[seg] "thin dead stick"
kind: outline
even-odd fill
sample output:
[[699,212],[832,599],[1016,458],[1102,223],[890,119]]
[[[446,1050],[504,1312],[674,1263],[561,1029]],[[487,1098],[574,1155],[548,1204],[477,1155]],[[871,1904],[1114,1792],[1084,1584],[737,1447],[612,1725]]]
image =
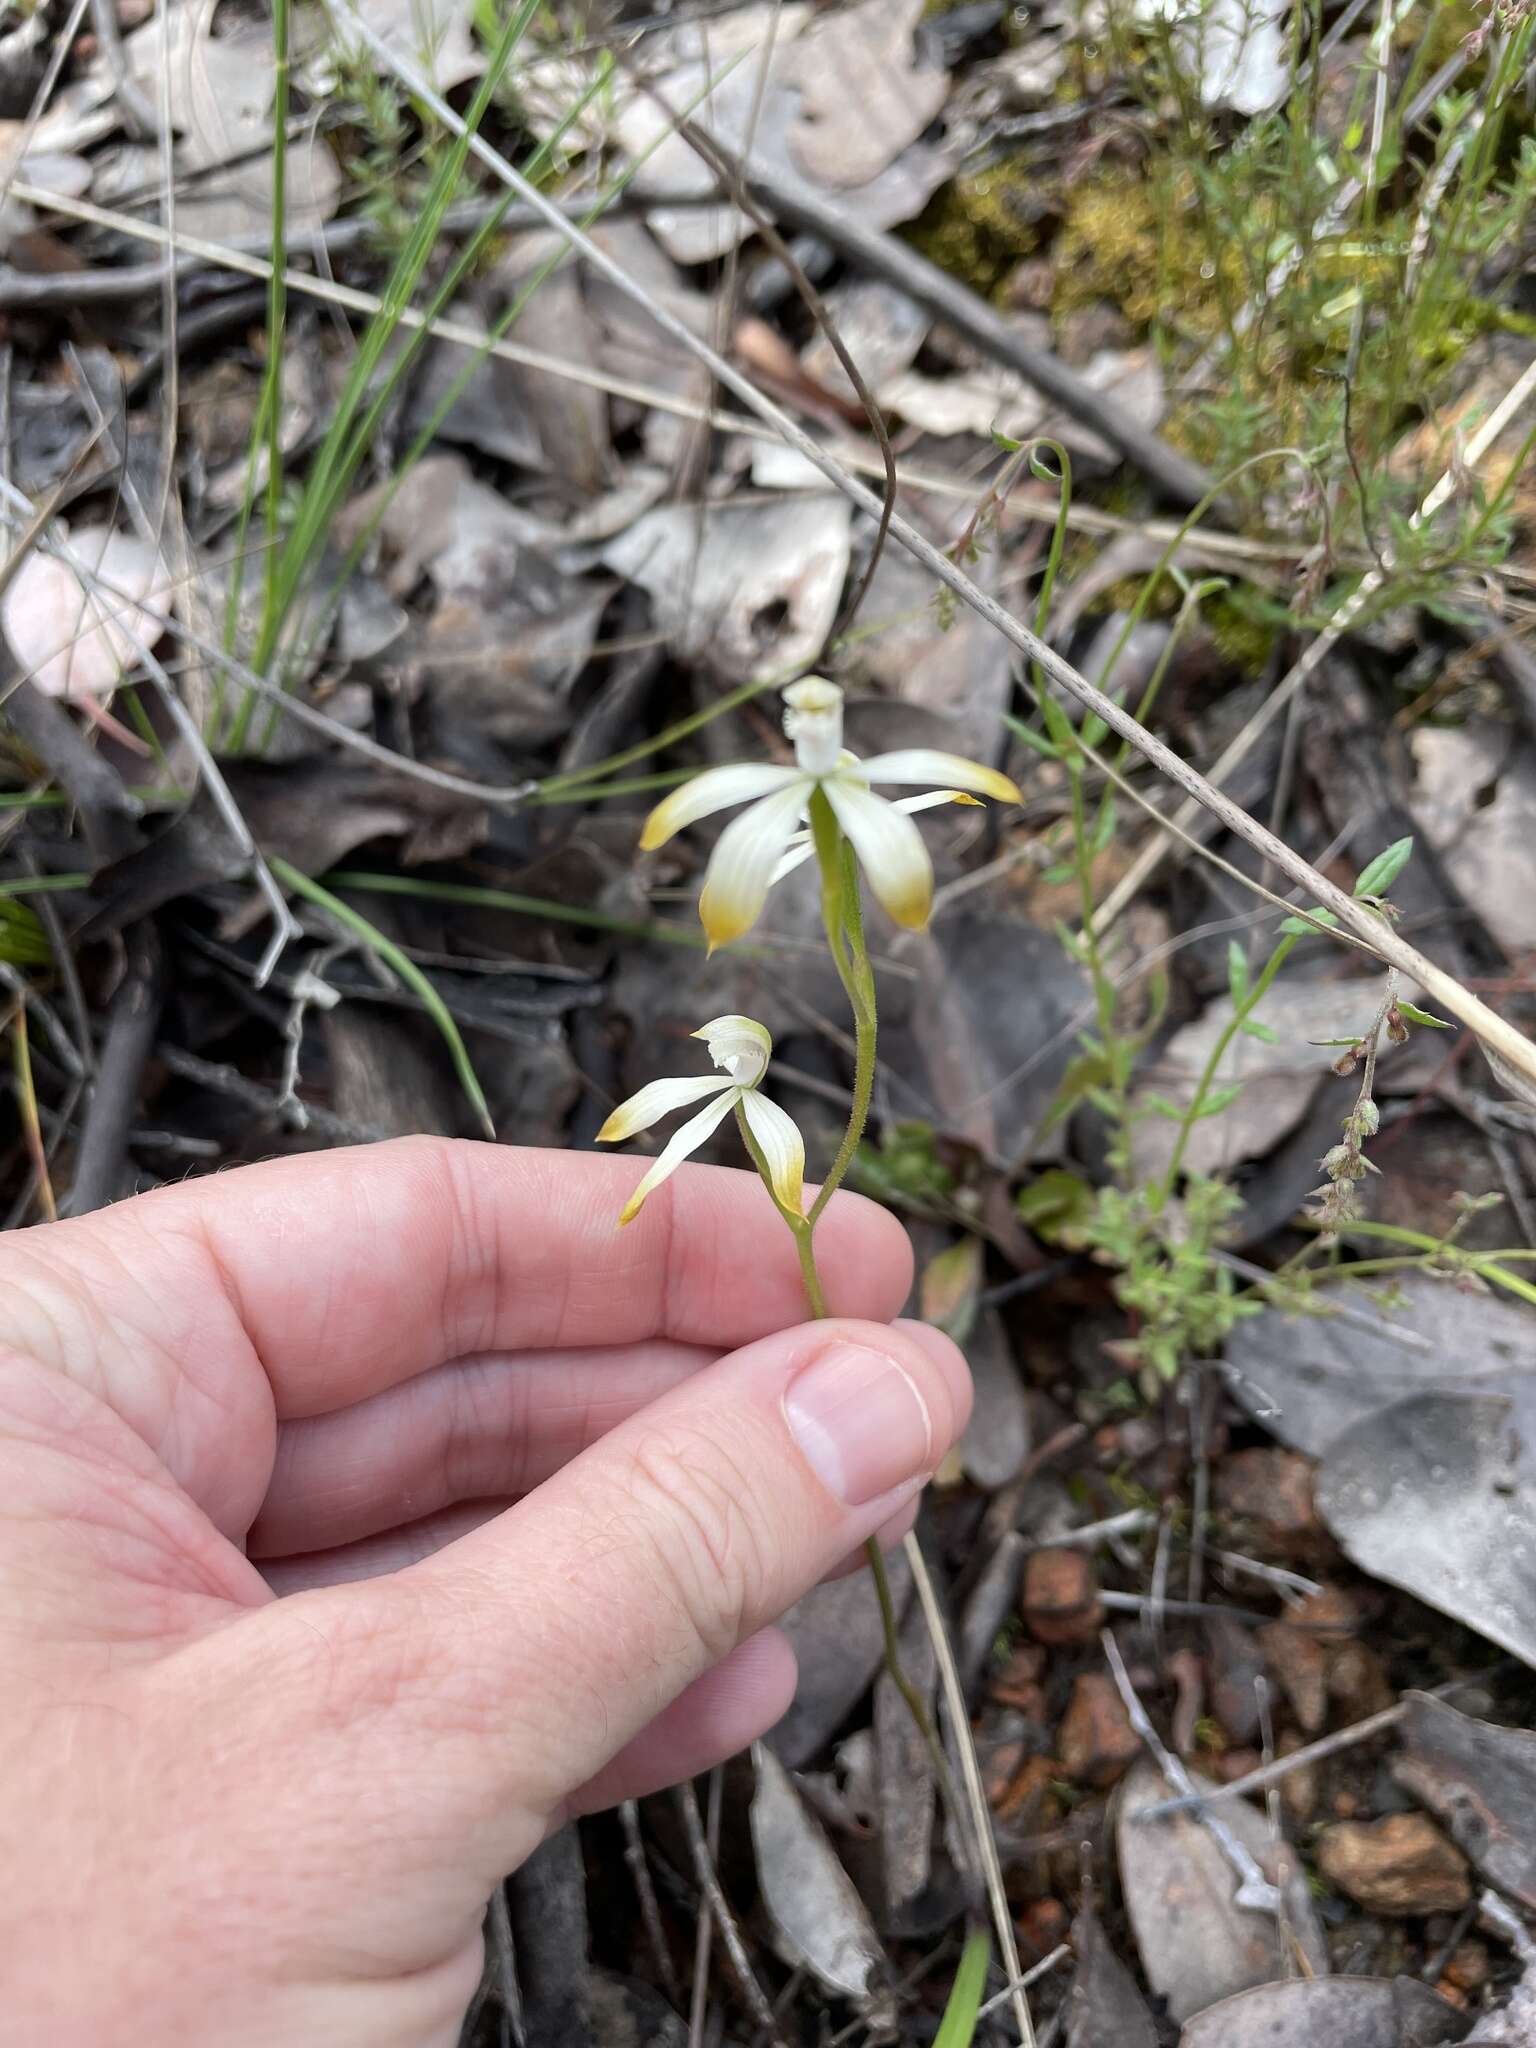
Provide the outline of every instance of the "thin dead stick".
[[980,2006],[976,2016],[978,2021],[986,2018],[999,2008],[1017,1992],[1027,1991],[1032,1985],[1048,1974],[1072,1954],[1071,1943],[1060,1944],[1039,1962]]
[[[891,518],[889,531],[917,560],[1055,681],[1225,825],[1311,894],[1384,961],[1412,976],[1512,1070],[1536,1088],[1536,1046],[1473,993],[1399,937],[1384,920],[1312,867],[1094,685],[987,593],[900,515]],[[349,0],[335,0],[333,11],[378,57],[502,182],[541,212],[546,220],[588,263],[709,369],[715,378],[776,431],[872,520],[881,518],[882,502],[732,364],[724,359],[527,181],[508,160],[466,125],[421,73],[364,21]],[[1535,362],[1516,387],[1536,387]],[[1441,480],[1447,497],[1455,485],[1449,477]]]
[[1009,1997],[1022,2048],[1036,2048],[1036,2034],[1021,1980],[1020,1960],[999,1857],[958,1670],[927,1565],[916,1534],[908,1532],[903,1545],[938,1664],[949,1718],[960,1758],[977,1853],[980,1858],[1001,1957],[1009,1979]]
[[165,990],[164,952],[152,919],[146,918],[133,927],[126,940],[127,963],[124,978],[112,1000],[98,1067],[83,1122],[70,1192],[62,1208],[67,1215],[82,1215],[107,1205],[118,1195],[143,1076],[159,1022]]
[[[1249,756],[1259,739],[1302,688],[1341,639],[1345,636],[1386,581],[1384,569],[1372,568],[1366,574],[1326,628],[1312,640],[1261,707],[1220,756],[1210,772],[1209,782],[1220,785]],[[1469,441],[1457,469],[1445,471],[1410,519],[1410,526],[1417,530],[1436,514],[1455,492],[1459,470],[1475,466],[1536,390],[1536,363],[1532,361]],[[1199,812],[1199,802],[1185,803],[1141,852],[1102,903],[1094,920],[1097,932],[1107,930],[1151,878],[1168,850],[1167,832],[1176,828],[1187,831]],[[1395,565],[1396,554],[1389,548],[1383,557],[1388,571]]]
[[[1233,1901],[1240,1907],[1279,1916],[1283,1905],[1281,1890],[1269,1881],[1255,1859],[1221,1819],[1207,1813],[1196,1794],[1197,1817],[1207,1829],[1239,1882]],[[1165,1778],[1188,1794],[1195,1790],[1183,1762],[1162,1743],[1134,1688],[1112,1632],[1106,1629],[1100,1637],[1118,1691],[1136,1733],[1152,1752]]]
[[1400,1702],[1358,1722],[1319,1739],[1238,1778],[1205,1791],[1188,1790],[1139,1810],[1133,1818],[1138,1825],[1207,1807],[1215,1801],[1263,1791],[1296,1769],[1318,1762],[1371,1739],[1396,1725],[1407,1712],[1406,1702]]
[[755,2022],[775,2048],[785,2048],[771,2005],[756,1977],[718,1877],[705,1834],[692,1781],[686,1781],[675,1788],[675,1797],[688,1841],[699,1885],[721,1934],[735,1974]]
[[675,2007],[680,2001],[680,1990],[672,1957],[666,1939],[654,1883],[651,1875],[639,1819],[638,1802],[632,1799],[621,1802],[619,1813],[625,1840],[625,1860],[631,1874],[652,1954],[665,1991]]

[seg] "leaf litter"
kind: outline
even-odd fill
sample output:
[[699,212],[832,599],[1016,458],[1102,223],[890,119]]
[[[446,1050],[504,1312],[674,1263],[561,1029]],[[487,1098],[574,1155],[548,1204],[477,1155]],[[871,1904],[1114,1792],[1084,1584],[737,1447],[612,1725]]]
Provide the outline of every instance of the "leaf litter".
[[[1078,2048],[1515,2039],[1529,2009],[1520,1943],[1480,1898],[1476,1926],[1446,1910],[1423,1871],[1459,1870],[1533,1912],[1531,1308],[1518,1257],[1489,1266],[1533,1184],[1532,1132],[1464,1039],[1382,1031],[1369,1074],[1389,1207],[1358,1188],[1360,1231],[1320,1257],[1303,1205],[1362,1080],[1335,1070],[1390,997],[1428,1002],[1318,942],[1246,1019],[1214,1078],[1226,1102],[1191,1122],[1164,1250],[1198,1227],[1197,1178],[1241,1189],[1245,1235],[1216,1230],[1189,1265],[1241,1291],[1243,1312],[1149,1379],[1167,1267],[1106,1248],[1117,1088],[1133,1182],[1169,1171],[1179,1116],[1241,1006],[1227,949],[1257,973],[1281,915],[1242,892],[1229,870],[1145,887],[1114,938],[1124,1075],[1108,1059],[1066,858],[1074,793],[1009,645],[888,546],[851,622],[843,613],[875,543],[801,453],[722,422],[708,371],[524,213],[497,232],[443,292],[460,338],[435,337],[381,398],[363,457],[286,618],[281,685],[319,724],[257,716],[238,746],[239,677],[263,635],[269,437],[257,425],[275,397],[281,532],[343,400],[369,294],[385,288],[444,137],[423,108],[301,9],[287,155],[291,320],[269,385],[263,278],[183,267],[168,366],[164,276],[134,222],[157,217],[161,151],[126,115],[133,87],[174,100],[175,221],[182,232],[263,252],[271,234],[274,66],[261,8],[121,7],[130,94],[86,39],[35,122],[0,128],[0,162],[28,189],[3,223],[5,476],[38,502],[60,492],[70,539],[122,594],[120,621],[44,552],[21,550],[0,592],[7,697],[0,944],[53,1015],[61,944],[76,973],[89,1029],[107,1015],[123,948],[153,918],[173,988],[115,1167],[118,1187],[279,1149],[474,1127],[424,994],[461,1033],[506,1143],[581,1144],[646,1077],[646,1046],[727,1007],[769,1019],[783,1057],[781,1087],[823,1158],[837,1141],[852,1076],[835,973],[817,946],[815,876],[789,877],[750,944],[707,962],[691,921],[706,836],[637,863],[636,832],[652,791],[624,786],[727,759],[783,757],[771,682],[823,666],[850,690],[850,743],[865,753],[911,745],[1007,764],[1026,805],[924,819],[940,910],[924,937],[872,920],[882,1028],[875,1118],[857,1184],[896,1210],[918,1239],[919,1297],[968,1350],[979,1398],[959,1455],[937,1476],[922,1522],[923,1557],[964,1632],[967,1708],[1040,2030]],[[1308,484],[1264,471],[1263,495],[1204,514],[1177,554],[1184,585],[1150,583],[1173,531],[1156,487],[1080,390],[1069,405],[974,338],[991,314],[1007,339],[1077,366],[1081,386],[1153,439],[1203,458],[1253,397],[1189,371],[1212,345],[1210,291],[1178,249],[1158,242],[1146,195],[1222,202],[1211,182],[1263,149],[1265,108],[1287,119],[1287,25],[1267,9],[1138,12],[1145,65],[1166,31],[1221,142],[1168,184],[1158,156],[1171,120],[1095,17],[900,0],[641,20],[593,86],[603,26],[542,24],[487,127],[521,163],[542,143],[563,200],[593,208],[602,184],[631,180],[592,232],[696,336],[721,342],[851,460],[878,474],[873,437],[848,377],[778,254],[716,190],[666,110],[688,110],[742,154],[872,388],[911,476],[900,509],[1190,757],[1205,761],[1268,702],[1289,650],[1322,626],[1311,582],[1358,577],[1400,507],[1364,524],[1333,485],[1330,554]],[[819,1587],[787,1617],[802,1681],[750,1768],[725,1775],[721,1887],[783,2025],[810,2039],[860,2023],[913,2043],[932,2037],[975,1900],[937,1774],[890,1678],[879,1614],[858,1576]],[[1531,742],[1500,694],[1473,604],[1497,601],[1518,627],[1531,509],[1517,494],[1510,559],[1417,604],[1417,585],[1351,645],[1352,684],[1388,735],[1368,790],[1333,743],[1337,671],[1241,796],[1353,887],[1376,846],[1338,835],[1363,803],[1432,880],[1403,894],[1404,923],[1529,1023]],[[701,1911],[663,1801],[637,1817],[668,1969],[632,1940],[634,1871],[598,1817],[560,1896],[591,1895],[593,1953],[565,1958],[638,2039],[686,2038],[670,1979],[687,1978]],[[269,983],[249,858],[169,730],[139,657],[145,642],[192,704],[253,842],[367,921],[366,940],[308,899]],[[460,0],[370,10],[387,48],[465,104],[487,63],[489,14]],[[1279,1915],[1244,1905],[1220,1836],[1189,1814],[1142,1818],[1168,1792],[1106,1667],[1105,1623],[1152,1727],[1264,1883]],[[32,1032],[37,1080],[65,1183],[80,1145],[67,1038]],[[931,1640],[903,1560],[892,1564],[903,1659],[931,1707],[940,1692]],[[1117,790],[1088,882],[1101,903],[1151,828]],[[417,302],[446,277],[495,188],[471,165]],[[1327,90],[1369,88],[1371,22],[1342,23]],[[1060,549],[1051,466],[1003,444],[1049,433],[1078,465]],[[1365,465],[1367,495],[1442,453],[1429,427]],[[1467,425],[1507,389],[1486,360],[1444,402]],[[741,1993],[718,1971],[705,1988],[720,2038],[746,2038]],[[13,1221],[31,1211],[24,1148],[5,1155]],[[1005,2039],[995,1961],[977,2040]],[[1336,148],[1370,147],[1329,102],[1318,106]],[[1271,1808],[1226,1789],[1275,1766]],[[1108,758],[1144,797],[1161,793],[1134,759]],[[642,750],[664,727],[704,717],[659,755]],[[89,700],[148,752],[85,723]],[[1273,882],[1229,834],[1218,855]],[[504,327],[519,360],[470,346]],[[306,305],[305,282],[365,294]]]

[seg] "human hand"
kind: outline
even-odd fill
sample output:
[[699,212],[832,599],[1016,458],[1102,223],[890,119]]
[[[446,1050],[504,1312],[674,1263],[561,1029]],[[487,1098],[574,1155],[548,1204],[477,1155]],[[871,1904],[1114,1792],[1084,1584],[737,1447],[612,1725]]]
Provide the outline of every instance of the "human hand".
[[882,1327],[906,1297],[911,1261],[900,1227],[876,1207],[840,1193],[819,1227],[819,1259],[839,1318],[804,1327],[794,1251],[754,1175],[687,1167],[622,1234],[613,1222],[640,1169],[624,1160],[416,1140],[247,1168],[6,1239],[0,1246],[0,1721],[9,1788],[0,1810],[0,2006],[7,2043],[408,2047],[452,2042],[481,1970],[481,1916],[489,1893],[561,1820],[703,1770],[771,1726],[793,1692],[793,1655],[768,1623],[874,1533],[897,1534],[969,1411],[966,1370],[949,1340],[916,1324]]

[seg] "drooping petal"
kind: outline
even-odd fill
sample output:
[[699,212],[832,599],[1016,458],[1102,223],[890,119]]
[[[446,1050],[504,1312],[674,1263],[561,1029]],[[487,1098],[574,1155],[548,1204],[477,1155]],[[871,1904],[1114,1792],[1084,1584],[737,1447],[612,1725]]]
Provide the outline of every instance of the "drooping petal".
[[939,789],[921,795],[893,800],[894,808],[904,814],[911,815],[948,804],[954,804],[969,807],[984,807],[976,797],[958,789]]
[[706,1042],[713,1063],[726,1072],[732,1081],[743,1087],[755,1087],[763,1076],[772,1054],[772,1036],[757,1020],[741,1015],[728,1015],[713,1020],[691,1035]]
[[767,763],[739,763],[706,770],[677,787],[653,809],[645,821],[639,844],[647,852],[664,844],[679,831],[719,810],[752,801],[804,778],[796,767]]
[[678,1129],[638,1185],[621,1212],[620,1225],[627,1224],[637,1215],[647,1197],[695,1151],[699,1149],[732,1109],[743,1091],[728,1082],[719,1097]]
[[766,1162],[773,1194],[780,1205],[797,1213],[802,1213],[805,1154],[803,1138],[790,1114],[753,1088],[742,1093],[741,1105],[748,1127]]
[[805,795],[803,779],[797,776],[792,785],[760,799],[723,831],[710,859],[698,911],[712,950],[742,935],[756,922],[780,858],[796,828]]
[[858,772],[869,784],[945,784],[1007,802],[1022,802],[1022,794],[1012,780],[997,770],[959,756],[932,749],[906,749],[870,757],[860,762]]
[[781,857],[771,878],[770,887],[798,868],[813,856],[814,848],[809,831],[794,834],[785,852]]
[[933,897],[933,872],[929,855],[916,825],[892,804],[869,789],[835,777],[822,785],[840,826],[849,839],[876,896],[896,923],[919,930],[927,923]]
[[659,1079],[647,1084],[615,1109],[597,1134],[597,1142],[614,1143],[622,1142],[644,1131],[675,1111],[735,1084],[730,1076],[711,1075],[696,1078]]

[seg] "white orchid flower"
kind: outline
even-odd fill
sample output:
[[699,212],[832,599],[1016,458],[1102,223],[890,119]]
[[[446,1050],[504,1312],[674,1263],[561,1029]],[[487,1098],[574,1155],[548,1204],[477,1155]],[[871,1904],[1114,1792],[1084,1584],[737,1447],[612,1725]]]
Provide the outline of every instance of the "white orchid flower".
[[676,1131],[623,1208],[619,1223],[626,1224],[636,1216],[648,1196],[703,1144],[731,1111],[740,1105],[747,1127],[768,1166],[773,1195],[782,1207],[801,1214],[805,1156],[803,1138],[790,1115],[758,1091],[772,1053],[772,1038],[764,1026],[746,1016],[728,1015],[713,1020],[691,1035],[706,1042],[712,1060],[725,1076],[658,1080],[648,1084],[614,1110],[597,1135],[599,1143],[618,1143],[640,1133],[674,1111],[710,1095],[716,1098]]
[[[825,678],[809,677],[785,689],[784,731],[795,747],[796,764],[744,763],[706,770],[671,793],[648,816],[639,842],[644,851],[661,846],[682,829],[720,810],[747,802],[751,807],[723,830],[709,861],[698,910],[712,949],[742,935],[755,923],[787,852],[804,857],[798,835],[812,796],[821,789],[879,899],[894,921],[911,929],[925,926],[933,903],[933,870],[924,842],[906,811],[973,792],[1011,802],[1022,800],[1015,784],[998,770],[931,748],[900,750],[860,760],[842,746],[843,692]],[[953,785],[932,795],[898,805],[874,793],[872,783]]]
[[[948,804],[981,807],[979,799],[960,790],[944,789],[913,797],[894,800],[893,808],[900,813],[910,815]],[[796,831],[773,873],[770,887],[811,858],[814,852],[813,838],[809,828]]]

